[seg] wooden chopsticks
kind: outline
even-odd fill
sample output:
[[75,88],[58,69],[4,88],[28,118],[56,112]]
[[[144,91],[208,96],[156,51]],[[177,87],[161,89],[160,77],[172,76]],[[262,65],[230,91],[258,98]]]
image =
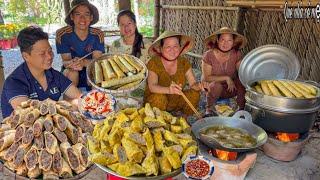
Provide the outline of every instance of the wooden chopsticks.
[[[79,61],[87,57],[93,53],[93,51],[80,58],[76,60],[77,61]],[[72,62],[68,61],[64,61],[63,64],[69,64]],[[71,61],[74,62],[75,62],[75,61]]]
[[[181,94],[184,99],[189,106],[193,111],[198,118],[202,118],[201,114],[198,112],[189,100],[181,90]],[[171,83],[176,85],[176,83],[172,81],[173,82]]]

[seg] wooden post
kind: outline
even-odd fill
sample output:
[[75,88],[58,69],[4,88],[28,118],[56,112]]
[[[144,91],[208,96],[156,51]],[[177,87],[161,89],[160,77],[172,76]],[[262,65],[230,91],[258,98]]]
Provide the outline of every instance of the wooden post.
[[155,0],[155,5],[154,9],[155,7],[154,22],[154,38],[157,38],[159,35],[160,18],[160,0]]
[[[4,71],[3,62],[3,58],[1,52],[0,53],[0,94],[2,94],[3,87],[4,81]],[[1,116],[0,118],[2,118]]]
[[131,10],[131,4],[130,0],[118,0],[119,11],[123,10],[127,10],[127,9]]
[[0,9],[0,24],[4,24],[4,20],[2,15],[2,11]]
[[65,13],[65,18],[67,16],[70,10],[70,0],[63,0]]

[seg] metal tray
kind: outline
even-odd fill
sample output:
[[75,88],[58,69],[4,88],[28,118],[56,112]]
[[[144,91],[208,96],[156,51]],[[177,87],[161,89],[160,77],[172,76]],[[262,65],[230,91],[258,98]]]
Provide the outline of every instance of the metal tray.
[[300,70],[300,64],[298,59],[295,54],[294,54],[287,48],[279,45],[271,44],[256,48],[249,52],[243,59],[240,65],[239,70],[239,77],[242,84],[247,88],[250,87],[248,83],[254,80],[269,79],[285,79],[294,80],[298,77]]

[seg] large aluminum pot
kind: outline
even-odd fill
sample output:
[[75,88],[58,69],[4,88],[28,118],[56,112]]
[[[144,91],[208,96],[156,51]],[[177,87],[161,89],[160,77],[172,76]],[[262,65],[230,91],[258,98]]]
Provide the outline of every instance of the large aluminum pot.
[[281,112],[260,107],[257,106],[252,103],[248,102],[247,101],[245,108],[246,111],[250,112],[252,116],[253,122],[265,130],[269,132],[275,132],[298,133],[304,133],[309,131],[312,127],[316,119],[317,115],[317,111],[311,112],[299,112],[293,113]]

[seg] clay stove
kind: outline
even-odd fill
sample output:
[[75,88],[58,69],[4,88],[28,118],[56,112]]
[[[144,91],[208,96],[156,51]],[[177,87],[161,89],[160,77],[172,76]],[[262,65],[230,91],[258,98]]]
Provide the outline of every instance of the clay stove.
[[264,144],[262,148],[265,154],[270,157],[277,160],[282,161],[291,161],[296,159],[299,154],[306,143],[309,137],[309,133],[307,132],[308,133],[298,134],[278,133],[268,133],[268,139],[266,143]]
[[[214,165],[214,172],[210,179],[229,180],[240,180],[244,179],[246,175],[250,168],[252,168],[255,162],[257,157],[257,153],[253,152],[243,152],[239,153],[233,152],[228,152],[214,149],[210,149],[205,145],[200,142],[199,145],[200,150],[200,154],[206,157],[212,161]],[[218,158],[218,154],[220,154],[220,157]]]

